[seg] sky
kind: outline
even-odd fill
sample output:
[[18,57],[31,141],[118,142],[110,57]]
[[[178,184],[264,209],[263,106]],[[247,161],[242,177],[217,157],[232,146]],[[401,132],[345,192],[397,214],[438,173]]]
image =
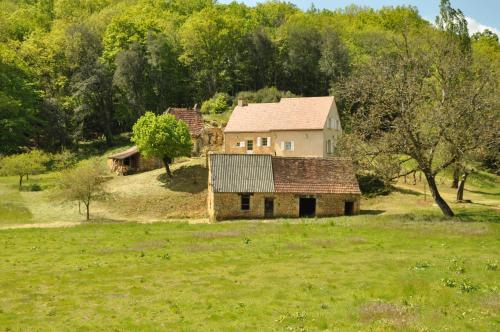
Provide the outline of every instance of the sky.
[[[385,6],[412,5],[417,7],[421,16],[429,21],[433,22],[439,11],[439,0],[286,0],[295,4],[304,10],[309,9],[314,2],[315,7],[319,9],[332,9],[342,8],[352,4],[367,6],[377,9]],[[450,0],[452,7],[461,9],[467,19],[470,33],[482,31],[487,28],[500,35],[500,0]],[[243,2],[252,6],[259,2],[263,2],[266,0],[235,0],[238,2]],[[220,3],[228,3],[234,0],[219,0]]]

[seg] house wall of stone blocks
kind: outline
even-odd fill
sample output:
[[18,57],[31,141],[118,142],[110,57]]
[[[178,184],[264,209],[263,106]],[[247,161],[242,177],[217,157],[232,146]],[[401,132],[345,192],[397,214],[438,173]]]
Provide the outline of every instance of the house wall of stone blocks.
[[316,217],[322,217],[339,216],[344,215],[345,203],[346,201],[354,203],[353,210],[353,214],[358,214],[360,207],[360,195],[354,194],[327,194],[305,195],[289,193],[256,193],[250,194],[250,210],[241,210],[241,194],[237,193],[216,193],[209,191],[208,206],[209,214],[211,221],[234,219],[258,219],[265,218],[264,204],[265,198],[274,198],[274,218],[295,218],[299,217],[300,197],[305,197],[316,198]]

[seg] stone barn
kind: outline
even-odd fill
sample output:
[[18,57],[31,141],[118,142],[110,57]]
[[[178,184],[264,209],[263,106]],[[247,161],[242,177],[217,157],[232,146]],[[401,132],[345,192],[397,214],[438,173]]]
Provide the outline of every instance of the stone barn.
[[347,158],[334,157],[330,158],[280,157],[268,155],[220,154],[210,154],[209,161],[208,210],[211,221],[230,219],[249,218],[266,218],[285,217],[289,218],[304,217],[322,217],[346,215],[353,215],[359,213],[361,194],[351,161]]
[[201,151],[203,144],[204,123],[203,118],[201,114],[196,107],[192,109],[186,108],[168,108],[165,113],[174,115],[177,120],[182,120],[187,124],[192,141],[193,145],[192,153],[197,156]]
[[108,156],[107,164],[110,170],[115,173],[119,175],[126,175],[139,172],[147,171],[155,169],[162,167],[162,162],[158,159],[153,158],[149,159],[142,157],[136,146],[134,146],[124,151]]

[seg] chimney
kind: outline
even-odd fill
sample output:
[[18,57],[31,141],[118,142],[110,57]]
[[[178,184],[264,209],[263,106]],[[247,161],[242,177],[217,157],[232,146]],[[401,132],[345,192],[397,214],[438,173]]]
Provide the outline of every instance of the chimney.
[[238,106],[241,107],[248,106],[248,103],[243,99],[238,99]]

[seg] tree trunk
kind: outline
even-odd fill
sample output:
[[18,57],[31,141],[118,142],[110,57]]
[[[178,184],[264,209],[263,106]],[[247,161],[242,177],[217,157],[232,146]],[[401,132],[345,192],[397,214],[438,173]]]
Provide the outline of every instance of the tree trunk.
[[166,172],[169,178],[173,177],[172,176],[172,175],[169,165],[171,162],[171,158],[167,157],[166,157],[162,159],[164,160],[163,161],[165,166]]
[[452,183],[451,188],[458,188],[459,182],[459,176],[460,174],[459,169],[458,167],[454,167],[453,172],[453,179]]
[[84,203],[86,207],[86,219],[87,221],[90,220],[90,215],[89,210],[90,202],[88,203]]
[[23,175],[20,175],[19,182],[19,190],[23,189],[22,188],[22,183]]
[[430,190],[433,197],[436,203],[441,210],[444,215],[449,217],[453,217],[454,213],[446,202],[441,196],[439,192],[435,181],[435,177],[433,175],[426,173],[424,173]]
[[458,185],[457,196],[457,201],[463,201],[463,198],[465,183],[468,176],[468,173],[464,173],[460,182],[459,187]]

